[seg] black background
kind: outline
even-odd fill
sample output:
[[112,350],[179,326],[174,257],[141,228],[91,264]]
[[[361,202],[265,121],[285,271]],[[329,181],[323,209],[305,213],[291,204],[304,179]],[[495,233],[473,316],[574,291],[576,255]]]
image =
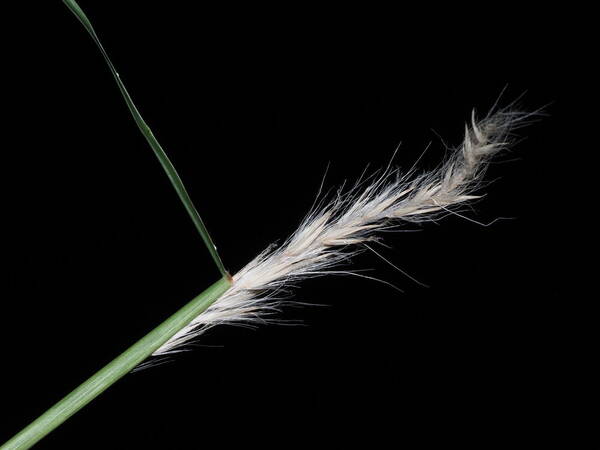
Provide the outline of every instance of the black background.
[[[253,330],[225,327],[208,332],[194,351],[177,356],[171,363],[127,376],[44,439],[38,448],[202,448],[215,438],[226,444],[353,443],[379,448],[386,442],[512,442],[521,434],[551,433],[539,412],[552,408],[557,394],[549,396],[549,356],[561,351],[569,314],[563,314],[564,293],[552,273],[562,242],[554,237],[562,226],[548,215],[548,203],[562,200],[565,164],[566,129],[573,118],[572,100],[580,95],[586,52],[576,33],[565,28],[582,13],[505,9],[390,8],[316,5],[192,7],[192,2],[81,2],[136,103],[177,168],[232,273],[270,244],[287,238],[311,206],[328,163],[327,189],[357,178],[366,166],[384,167],[401,141],[395,163],[408,169],[430,141],[432,145],[419,164],[425,169],[434,167],[446,154],[439,134],[449,146],[458,144],[473,107],[483,116],[506,86],[501,106],[526,92],[520,103],[529,112],[545,106],[546,116],[520,133],[523,140],[489,169],[486,196],[466,215],[485,224],[500,216],[514,218],[483,227],[454,216],[419,228],[420,232],[388,234],[381,254],[430,287],[421,287],[369,253],[354,258],[353,267],[402,288],[403,294],[381,283],[350,277],[330,277],[302,282],[295,298],[322,306],[285,309],[280,318],[302,321],[303,326],[266,326]],[[44,2],[32,21],[24,20],[12,41],[19,57],[10,67],[18,72],[18,84],[4,86],[18,100],[4,131],[12,146],[4,152],[5,213],[3,305],[0,441],[5,440],[219,277],[214,265],[149,147],[135,126],[97,49],[74,17],[60,2]]]

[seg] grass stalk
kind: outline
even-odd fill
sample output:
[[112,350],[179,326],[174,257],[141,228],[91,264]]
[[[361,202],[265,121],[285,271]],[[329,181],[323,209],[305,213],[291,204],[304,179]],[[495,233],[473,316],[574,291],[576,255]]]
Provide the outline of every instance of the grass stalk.
[[85,14],[74,0],[62,0],[82,24],[99,48],[138,127],[154,152],[201,236],[221,274],[222,278],[208,288],[153,330],[53,406],[2,446],[0,450],[28,449],[57,427],[122,377],[131,371],[212,304],[231,286],[232,278],[226,270],[218,254],[215,246],[204,224],[173,165],[134,104],[119,75],[104,49],[89,20]]
[[135,121],[140,130],[154,152],[195,226],[202,238],[222,276],[229,277],[229,273],[227,272],[207,229],[184,186],[176,170],[151,130],[142,117],[139,111],[133,102],[118,73],[101,43],[91,23],[83,11],[74,0],[63,0],[63,2],[77,18],[82,24],[92,38],[102,54]]
[[180,330],[187,325],[196,317],[204,311],[230,287],[231,283],[229,277],[224,277],[212,285],[132,346],[66,396],[2,446],[0,450],[19,450],[28,449],[121,378],[132,370]]

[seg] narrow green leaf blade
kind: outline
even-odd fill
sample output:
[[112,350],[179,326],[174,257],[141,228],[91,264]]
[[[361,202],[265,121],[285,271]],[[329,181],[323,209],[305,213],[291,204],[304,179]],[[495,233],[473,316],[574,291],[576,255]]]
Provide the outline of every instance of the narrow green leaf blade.
[[221,274],[226,277],[230,276],[225,267],[210,236],[206,227],[193,203],[173,165],[149,127],[144,120],[133,102],[120,77],[102,45],[90,21],[75,0],[62,0],[65,4],[72,12],[82,24],[98,47],[111,71],[122,95],[136,123],[152,149],[170,180],[180,199],[201,236]]

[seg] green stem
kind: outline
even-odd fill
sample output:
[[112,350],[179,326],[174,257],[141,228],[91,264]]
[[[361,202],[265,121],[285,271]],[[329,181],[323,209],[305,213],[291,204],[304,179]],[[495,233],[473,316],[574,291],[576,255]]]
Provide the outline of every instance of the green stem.
[[0,449],[5,450],[28,449],[96,397],[119,379],[128,373],[149,356],[180,330],[205,310],[229,288],[231,284],[229,278],[222,278],[191,301],[144,337],[78,387],[7,442]]
[[228,277],[229,275],[203,222],[173,165],[134,104],[119,75],[104,49],[89,20],[77,3],[73,0],[62,0],[82,24],[98,47],[111,71],[122,95],[134,119],[140,130],[150,145],[172,184],[202,238],[219,270],[224,277]]

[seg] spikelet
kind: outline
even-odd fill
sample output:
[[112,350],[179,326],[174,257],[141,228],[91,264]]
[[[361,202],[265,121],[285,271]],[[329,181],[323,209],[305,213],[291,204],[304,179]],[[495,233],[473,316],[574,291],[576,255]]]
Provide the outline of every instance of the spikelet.
[[416,176],[413,170],[403,175],[389,167],[375,179],[358,182],[349,192],[337,194],[336,198],[324,206],[318,207],[307,216],[294,234],[278,248],[269,247],[250,262],[233,277],[233,285],[224,295],[156,351],[153,355],[164,355],[182,350],[184,345],[211,327],[219,324],[264,322],[277,310],[288,287],[295,281],[332,272],[333,268],[361,249],[360,245],[376,239],[376,231],[404,222],[420,222],[432,220],[466,202],[478,198],[475,194],[489,158],[507,147],[511,141],[511,132],[522,125],[531,114],[524,114],[502,109],[477,123],[473,112],[470,125],[466,125],[464,141],[438,169]]

